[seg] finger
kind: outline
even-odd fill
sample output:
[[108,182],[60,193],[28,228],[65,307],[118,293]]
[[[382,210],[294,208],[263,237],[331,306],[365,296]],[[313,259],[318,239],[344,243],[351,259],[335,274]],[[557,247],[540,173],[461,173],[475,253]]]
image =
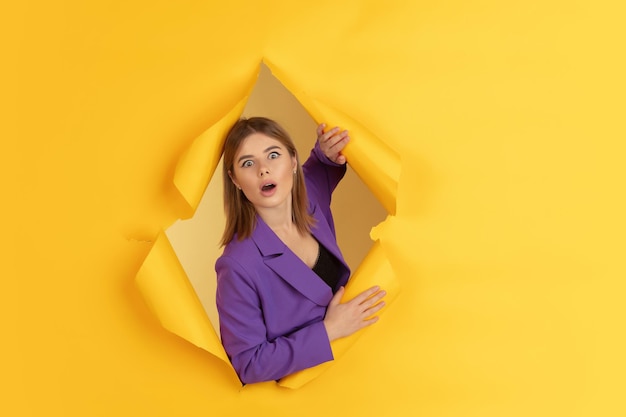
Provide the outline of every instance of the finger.
[[382,300],[382,299],[386,294],[387,293],[383,290],[384,291],[380,291],[372,296],[363,301],[361,304],[364,308],[369,308],[377,303]]
[[362,292],[356,296],[351,300],[351,302],[355,302],[357,304],[361,304],[367,299],[373,295],[380,290],[380,286],[374,286]]
[[327,134],[329,139],[334,138],[340,138],[344,137],[348,135],[348,131],[346,130],[341,131],[339,127],[334,127],[334,128],[327,132],[325,133]]
[[386,294],[386,292],[384,291],[379,291],[379,292],[367,298],[362,302],[358,305],[363,309],[363,311],[368,309],[380,302]]
[[386,304],[384,301],[380,301],[380,302],[364,310],[363,313],[365,317],[369,317],[372,316],[380,311]]
[[326,143],[332,137],[337,133],[339,132],[339,127],[335,127],[330,130],[324,133],[320,138],[321,142]]
[[324,129],[326,126],[326,124],[324,123],[320,123],[317,127],[316,132],[318,137],[322,136],[324,133]]
[[345,156],[340,154],[337,158],[335,162],[338,164],[342,165],[346,163],[347,161]]
[[343,132],[328,139],[325,143],[327,144],[328,148],[335,152],[339,153],[340,151],[344,149],[350,139],[347,131],[343,131]]
[[364,320],[360,323],[360,329],[367,327],[375,323],[379,320],[379,316],[375,316]]

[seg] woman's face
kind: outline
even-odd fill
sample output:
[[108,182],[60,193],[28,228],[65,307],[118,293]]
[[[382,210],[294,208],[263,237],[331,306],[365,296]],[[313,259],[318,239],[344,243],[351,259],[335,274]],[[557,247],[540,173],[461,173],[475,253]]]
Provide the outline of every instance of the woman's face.
[[266,209],[282,207],[291,208],[291,197],[297,160],[289,154],[288,150],[281,142],[262,133],[253,133],[244,140],[235,155],[232,172],[228,172],[234,184],[241,189],[249,201],[253,204],[257,211],[262,211]]

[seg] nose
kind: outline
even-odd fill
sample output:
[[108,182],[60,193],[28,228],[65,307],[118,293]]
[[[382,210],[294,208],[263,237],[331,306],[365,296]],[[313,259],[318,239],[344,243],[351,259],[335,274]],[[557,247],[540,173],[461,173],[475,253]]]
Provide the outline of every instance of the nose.
[[262,177],[268,174],[269,174],[269,169],[263,166],[261,166],[259,171],[259,175]]

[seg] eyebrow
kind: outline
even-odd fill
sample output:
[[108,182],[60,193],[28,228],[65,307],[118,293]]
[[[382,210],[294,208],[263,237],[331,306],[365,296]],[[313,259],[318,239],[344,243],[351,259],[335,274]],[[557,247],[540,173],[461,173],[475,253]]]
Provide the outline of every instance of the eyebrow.
[[[262,152],[267,153],[272,150],[277,149],[281,149],[281,147],[277,145],[272,145],[264,150],[264,151]],[[245,159],[253,158],[255,156],[253,155],[243,155],[239,157],[237,161],[240,162]]]

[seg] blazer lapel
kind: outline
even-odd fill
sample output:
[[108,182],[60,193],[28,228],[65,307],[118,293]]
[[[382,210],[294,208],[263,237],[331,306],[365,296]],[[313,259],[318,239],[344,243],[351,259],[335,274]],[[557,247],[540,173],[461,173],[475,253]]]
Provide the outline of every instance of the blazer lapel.
[[334,234],[330,228],[327,221],[316,204],[313,208],[311,214],[316,218],[316,224],[313,228],[312,233],[315,238],[341,262],[344,267],[344,271],[340,280],[339,285],[345,285],[350,275],[350,270],[343,257],[336,242]]
[[264,222],[261,218],[257,216],[257,225],[253,233],[252,238],[259,250],[263,258],[264,263],[276,273],[285,281],[302,294],[309,299],[319,305],[324,306],[328,305],[333,294],[330,288],[303,262],[292,252]]

